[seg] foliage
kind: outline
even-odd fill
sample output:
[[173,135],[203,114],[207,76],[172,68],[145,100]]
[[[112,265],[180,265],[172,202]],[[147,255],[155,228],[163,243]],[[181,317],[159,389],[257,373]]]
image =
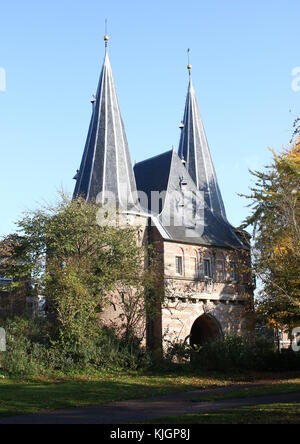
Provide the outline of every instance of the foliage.
[[182,363],[186,363],[190,361],[191,355],[193,352],[193,348],[185,341],[177,341],[173,342],[169,341],[166,354],[165,357],[167,361],[172,362]]
[[84,343],[53,341],[49,334],[49,327],[44,319],[26,320],[19,318],[7,321],[5,326],[7,334],[7,352],[1,354],[0,361],[0,367],[8,374],[14,376],[29,376],[50,374],[54,372],[71,373],[82,372],[86,373],[107,370],[131,369],[146,368],[151,364],[146,352],[135,344],[129,345],[119,340],[111,330],[97,329],[97,334],[92,338],[88,338]]
[[66,346],[84,348],[90,340],[96,337],[98,328],[98,315],[110,301],[112,294],[122,288],[135,288],[140,297],[143,293],[143,286],[146,280],[143,264],[145,252],[143,246],[137,243],[137,229],[126,225],[121,227],[108,223],[104,226],[98,223],[99,206],[80,198],[71,201],[63,194],[58,204],[29,212],[18,223],[18,232],[7,237],[4,242],[10,252],[1,263],[0,273],[13,279],[13,286],[18,287],[26,281],[30,286],[31,295],[42,294],[47,298],[47,317],[55,328],[52,332],[53,339]]
[[293,137],[291,141],[291,143],[300,136],[300,117],[297,117],[294,122],[293,127]]
[[146,336],[146,319],[151,320],[155,319],[159,311],[159,307],[165,298],[163,283],[161,280],[162,273],[159,269],[161,266],[158,256],[154,250],[152,245],[145,246],[145,269],[141,276],[140,281],[136,282],[134,286],[122,283],[116,286],[118,297],[118,303],[122,310],[119,316],[118,325],[114,325],[115,331],[120,331],[124,342],[130,346],[139,346]]
[[[13,279],[13,289],[24,288],[24,281],[29,289],[27,296],[45,295],[46,301],[46,310],[45,317],[31,322],[20,320],[8,322],[8,352],[3,360],[4,369],[12,374],[33,374],[59,370],[68,372],[78,370],[93,371],[101,369],[129,368],[135,369],[141,366],[148,367],[150,360],[141,344],[145,336],[146,314],[150,317],[156,315],[157,304],[162,296],[157,269],[158,263],[152,247],[145,248],[139,236],[139,229],[125,223],[114,224],[109,218],[110,214],[94,203],[88,203],[80,198],[71,201],[62,194],[58,204],[29,212],[18,222],[18,232],[5,238],[2,244],[5,248],[0,265],[0,273]],[[100,326],[99,315],[110,305],[118,304],[115,326],[111,323],[114,333]],[[48,337],[33,334],[35,322],[39,322]]]
[[[36,322],[29,322],[28,320],[20,318],[16,318],[7,321],[5,326],[7,337],[7,351],[1,354],[0,361],[0,365],[4,370],[13,375],[30,375],[38,373],[41,371],[46,352],[46,345],[48,342],[48,334],[46,325],[42,325],[38,319]],[[43,355],[43,359],[41,359],[41,355]]]
[[289,150],[280,155],[274,154],[274,163],[262,172],[251,172],[257,181],[251,195],[246,197],[252,201],[250,205],[253,209],[252,215],[247,219],[244,226],[253,225],[253,232],[254,246],[253,250],[254,268],[255,273],[262,283],[262,290],[258,298],[257,309],[258,316],[270,326],[281,328],[287,327],[291,329],[300,325],[300,206],[299,202],[300,194],[300,141],[299,138]]
[[195,368],[203,370],[224,371],[272,371],[295,370],[300,370],[300,353],[295,353],[289,350],[278,353],[274,346],[274,342],[267,339],[261,336],[248,336],[244,337],[238,336],[228,336],[223,340],[219,340],[205,344],[196,348],[192,348],[186,343],[173,344],[169,349],[168,353],[168,357],[179,362],[188,358],[188,355],[191,359],[191,365]]

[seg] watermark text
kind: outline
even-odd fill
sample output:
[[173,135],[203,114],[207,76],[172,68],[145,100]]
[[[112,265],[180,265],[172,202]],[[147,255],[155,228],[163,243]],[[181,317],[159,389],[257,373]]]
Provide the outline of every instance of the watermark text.
[[0,328],[0,352],[5,352],[6,350],[6,333],[4,328]]
[[0,92],[5,92],[6,90],[6,72],[4,68],[0,67]]
[[300,327],[293,329],[292,334],[292,348],[294,352],[300,352]]
[[293,91],[295,92],[299,92],[300,90],[300,65],[299,67],[295,67],[292,71],[293,80],[291,86]]
[[195,192],[187,190],[182,187],[181,190],[173,190],[169,192],[152,191],[150,198],[146,193],[139,191],[134,193],[128,192],[126,184],[121,184],[119,196],[109,191],[102,192],[97,195],[96,203],[100,206],[97,216],[97,222],[99,226],[121,226],[130,225],[130,221],[136,212],[153,215],[152,222],[155,226],[159,220],[165,228],[174,227],[181,227],[187,237],[195,237],[199,238],[203,235],[205,223],[204,218],[204,193],[197,190]]

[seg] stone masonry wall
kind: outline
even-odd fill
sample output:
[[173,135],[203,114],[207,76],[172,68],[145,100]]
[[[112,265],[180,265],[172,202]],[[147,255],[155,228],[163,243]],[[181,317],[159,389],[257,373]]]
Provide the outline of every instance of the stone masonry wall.
[[[208,314],[218,322],[223,334],[243,334],[251,329],[252,316],[251,305],[253,298],[253,293],[249,283],[249,275],[245,272],[249,257],[231,250],[211,247],[203,247],[164,241],[164,248],[165,288],[166,286],[165,303],[162,309],[162,332],[163,348],[167,347],[169,343],[188,340],[194,323],[201,315]],[[210,281],[199,277],[197,264],[203,258],[210,258],[213,270],[213,277]],[[232,262],[247,262],[241,267],[237,281],[233,280],[230,274],[230,264]],[[224,260],[225,266],[223,280],[215,274],[216,260]],[[175,258],[180,255],[183,259],[183,272],[181,276],[177,276]]]
[[[253,291],[249,283],[249,275],[244,272],[244,268],[240,269],[238,281],[234,281],[230,275],[230,265],[232,261],[238,262],[241,258],[237,252],[229,249],[198,246],[163,240],[157,229],[152,226],[149,232],[148,224],[149,219],[145,217],[134,216],[129,224],[139,227],[139,241],[145,245],[149,242],[153,244],[159,258],[160,265],[158,273],[161,274],[161,284],[164,289],[164,302],[162,306],[158,306],[157,315],[151,322],[147,317],[146,313],[137,325],[137,335],[141,337],[143,346],[147,344],[152,349],[158,351],[167,347],[169,343],[188,340],[194,322],[204,314],[209,314],[218,322],[223,334],[243,334],[251,329],[252,315],[251,306],[253,298]],[[113,328],[121,334],[124,329],[124,315],[122,303],[122,297],[134,297],[134,289],[132,295],[128,294],[123,296],[119,291],[113,294],[100,317],[101,324]],[[210,257],[213,271],[213,278],[209,280],[199,278],[197,264],[201,259]],[[224,280],[215,274],[216,260],[225,260]],[[183,259],[183,275],[177,275],[175,257],[180,255]],[[249,265],[249,252],[246,261]],[[245,261],[245,256],[243,255],[241,262]],[[147,266],[147,257],[143,266]]]

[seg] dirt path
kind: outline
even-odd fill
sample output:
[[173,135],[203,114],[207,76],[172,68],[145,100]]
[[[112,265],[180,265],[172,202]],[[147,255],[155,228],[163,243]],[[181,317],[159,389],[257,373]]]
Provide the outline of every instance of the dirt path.
[[238,407],[278,403],[283,403],[300,401],[300,393],[273,395],[219,401],[201,402],[193,402],[192,400],[201,395],[218,394],[227,393],[237,389],[236,385],[235,387],[223,388],[211,390],[200,390],[191,392],[179,393],[145,399],[131,400],[111,403],[106,405],[69,409],[65,409],[57,411],[10,417],[0,419],[0,424],[121,424],[125,424],[153,420],[160,418],[174,416],[179,416],[190,413],[200,413],[212,411],[216,411]]

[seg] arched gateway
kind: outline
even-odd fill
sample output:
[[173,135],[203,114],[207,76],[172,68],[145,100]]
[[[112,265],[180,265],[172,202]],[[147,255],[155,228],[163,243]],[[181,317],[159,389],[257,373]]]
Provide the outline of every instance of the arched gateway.
[[223,333],[219,323],[214,317],[208,314],[204,314],[197,318],[193,325],[191,330],[190,341],[191,346],[200,346],[212,341],[224,338],[223,337]]

